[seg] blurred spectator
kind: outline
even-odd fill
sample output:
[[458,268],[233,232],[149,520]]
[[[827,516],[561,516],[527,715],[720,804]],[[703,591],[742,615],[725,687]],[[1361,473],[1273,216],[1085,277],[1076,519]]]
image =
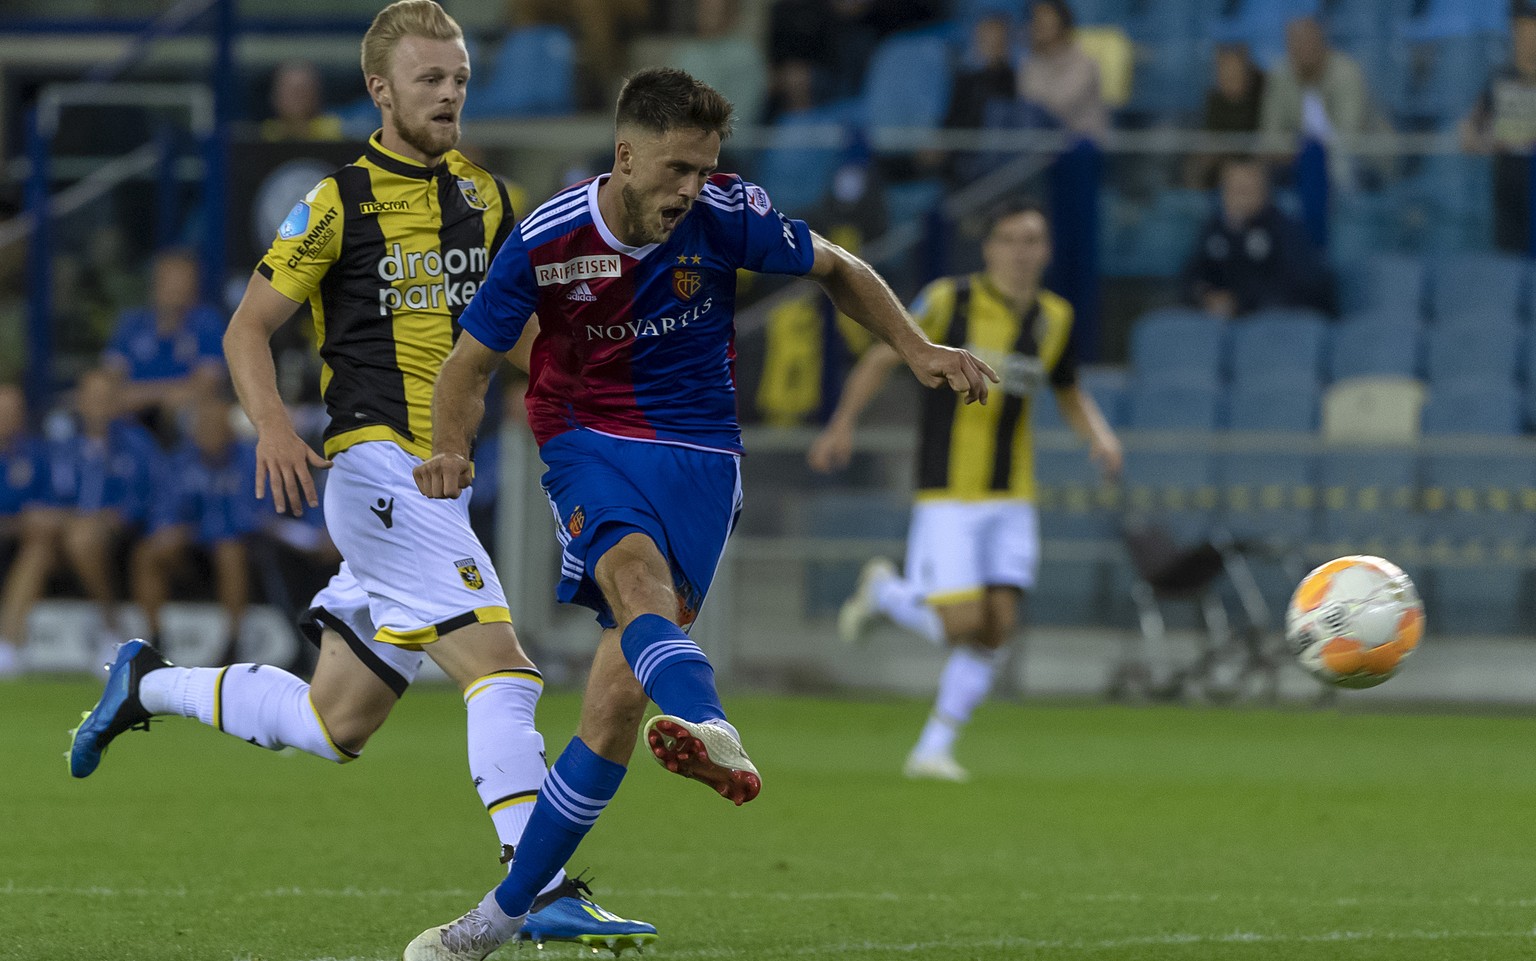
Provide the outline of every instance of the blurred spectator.
[[696,0],[694,35],[678,43],[674,48],[673,65],[719,90],[733,103],[738,121],[745,123],[761,123],[767,92],[767,67],[760,43],[741,27],[740,0]]
[[1076,44],[1074,37],[1075,18],[1065,0],[1036,0],[1030,6],[1029,49],[1018,76],[1018,96],[1025,102],[1038,108],[1057,126],[1092,139],[1100,138],[1109,129],[1109,117],[1100,92],[1101,74],[1099,64]]
[[606,107],[610,103],[623,77],[626,62],[621,39],[648,22],[652,13],[650,0],[508,0],[507,7],[510,25],[515,29],[541,24],[555,24],[571,29],[576,45],[578,94],[579,103],[586,108]]
[[151,643],[161,648],[161,610],[171,595],[174,578],[195,560],[206,560],[211,567],[216,598],[228,620],[221,663],[232,663],[237,653],[238,636],[249,597],[248,536],[258,528],[257,502],[251,495],[255,466],[254,445],[236,438],[231,422],[233,407],[219,396],[207,396],[196,402],[189,441],[171,456],[164,480],[150,514],[150,535],[137,545],[132,555],[133,595],[146,617]]
[[807,60],[818,74],[822,91],[830,99],[858,96],[862,91],[864,78],[870,57],[881,39],[893,33],[938,22],[945,13],[943,0],[778,0],[769,11],[768,60],[775,70],[789,61]]
[[1301,224],[1279,209],[1270,198],[1268,168],[1260,161],[1247,158],[1230,158],[1222,163],[1220,178],[1220,209],[1204,228],[1182,277],[1187,302],[1228,319],[1266,308],[1305,308],[1332,313],[1332,279],[1323,258],[1308,238]]
[[28,431],[26,400],[20,388],[12,384],[0,384],[0,538],[14,551],[4,577],[3,589],[0,593],[0,678],[21,672],[19,650],[26,642],[27,616],[42,592],[53,563],[56,540],[63,515],[54,504],[48,470],[49,466],[44,444]]
[[1536,9],[1517,5],[1511,17],[1511,61],[1491,78],[1478,102],[1459,127],[1464,150],[1481,153],[1493,153],[1493,208],[1495,243],[1502,250],[1521,253],[1531,250],[1530,197],[1530,154],[1536,143]]
[[139,424],[122,419],[113,376],[104,370],[91,370],[81,377],[75,392],[75,429],[72,436],[55,444],[51,453],[51,478],[55,497],[68,511],[62,527],[63,555],[89,597],[98,607],[104,634],[101,647],[105,650],[125,639],[119,612],[120,592],[116,583],[115,564],[127,542],[143,527],[154,495],[154,485],[160,474],[160,452],[153,438]]
[[986,107],[989,101],[1014,99],[1017,81],[1013,64],[1013,52],[1010,20],[1000,15],[983,17],[975,24],[967,57],[955,75],[944,126],[953,129],[971,129],[983,127]]
[[279,65],[272,76],[270,94],[272,117],[261,124],[262,138],[269,141],[298,140],[339,140],[344,137],[341,118],[324,110],[322,77],[318,68],[308,61],[294,60]]
[[[1245,44],[1222,44],[1216,48],[1213,66],[1213,85],[1207,90],[1201,128],[1206,132],[1228,134],[1250,134],[1258,131],[1265,81],[1265,75],[1253,61]],[[1216,186],[1216,177],[1223,155],[1212,153],[1191,154],[1186,171],[1185,183],[1192,188],[1209,190]]]
[[1271,70],[1264,86],[1259,127],[1272,141],[1271,149],[1279,153],[1293,150],[1299,138],[1313,139],[1331,145],[1338,138],[1385,130],[1385,122],[1374,110],[1360,65],[1343,52],[1330,48],[1321,23],[1311,16],[1291,20],[1286,29],[1286,57]]
[[811,61],[803,59],[790,59],[774,67],[769,99],[764,114],[764,122],[773,123],[784,115],[809,110],[818,104],[815,67]]
[[123,313],[102,357],[106,367],[123,379],[120,399],[126,411],[143,414],[164,438],[173,436],[176,410],[218,389],[225,375],[221,340],[227,321],[213,306],[198,303],[199,271],[196,255],[186,250],[168,250],[157,255],[153,262],[149,305]]

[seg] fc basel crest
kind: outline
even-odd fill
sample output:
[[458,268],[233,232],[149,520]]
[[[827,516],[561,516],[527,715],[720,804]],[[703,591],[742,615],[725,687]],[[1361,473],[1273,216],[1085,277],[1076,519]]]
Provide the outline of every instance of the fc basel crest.
[[572,513],[567,522],[567,530],[572,537],[578,536],[584,527],[585,519],[584,507],[578,505]]
[[700,271],[683,269],[673,269],[673,290],[681,300],[688,301],[702,288],[702,277]]
[[469,179],[457,179],[457,185],[469,206],[478,210],[488,209],[488,204],[480,197],[476,183]]
[[473,590],[479,590],[483,588],[484,582],[476,563],[472,558],[463,558],[454,562],[459,573],[466,586]]

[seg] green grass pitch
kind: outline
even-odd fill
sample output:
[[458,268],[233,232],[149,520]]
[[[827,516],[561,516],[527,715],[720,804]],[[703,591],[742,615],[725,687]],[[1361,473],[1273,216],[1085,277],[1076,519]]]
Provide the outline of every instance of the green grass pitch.
[[[602,905],[656,923],[662,937],[650,954],[664,959],[1072,959],[1286,959],[1508,959],[1536,957],[1536,718],[998,704],[982,709],[958,752],[976,777],[970,786],[905,782],[898,768],[925,711],[924,703],[741,696],[728,699],[766,781],[760,799],[739,809],[639,757],[631,776],[572,864],[591,868]],[[341,768],[304,756],[271,754],[177,718],[122,737],[89,781],[67,777],[65,732],[98,692],[89,681],[38,680],[0,684],[0,960],[9,961],[297,961],[394,958],[419,930],[462,913],[499,877],[496,842],[465,773],[462,702],[444,687],[412,691],[358,763]],[[552,756],[574,727],[576,696],[552,693],[540,709]],[[573,945],[550,945],[538,958],[586,957]],[[496,957],[536,957],[529,947]]]

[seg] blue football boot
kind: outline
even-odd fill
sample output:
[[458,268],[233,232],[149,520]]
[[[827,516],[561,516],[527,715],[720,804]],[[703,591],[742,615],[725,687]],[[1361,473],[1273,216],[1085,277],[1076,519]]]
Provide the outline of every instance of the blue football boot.
[[593,903],[591,890],[583,878],[568,876],[561,884],[536,898],[518,936],[520,940],[531,941],[540,947],[551,941],[579,943],[596,951],[604,946],[619,956],[625,948],[633,947],[639,953],[658,938],[656,928],[649,923],[622,918]]
[[143,640],[135,639],[120,645],[112,663],[107,666],[108,676],[104,692],[94,707],[83,714],[80,726],[72,731],[71,748],[67,755],[71,776],[78,778],[88,777],[98,767],[103,753],[114,737],[131,729],[147,730],[151,714],[145,710],[138,697],[139,685],[145,674],[170,665],[157,650]]

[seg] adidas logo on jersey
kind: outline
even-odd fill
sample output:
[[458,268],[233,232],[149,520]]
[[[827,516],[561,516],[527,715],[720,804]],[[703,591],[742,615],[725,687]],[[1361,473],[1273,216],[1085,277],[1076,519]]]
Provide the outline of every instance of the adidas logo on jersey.
[[567,293],[566,299],[574,301],[585,302],[595,302],[597,298],[585,281],[581,281]]

